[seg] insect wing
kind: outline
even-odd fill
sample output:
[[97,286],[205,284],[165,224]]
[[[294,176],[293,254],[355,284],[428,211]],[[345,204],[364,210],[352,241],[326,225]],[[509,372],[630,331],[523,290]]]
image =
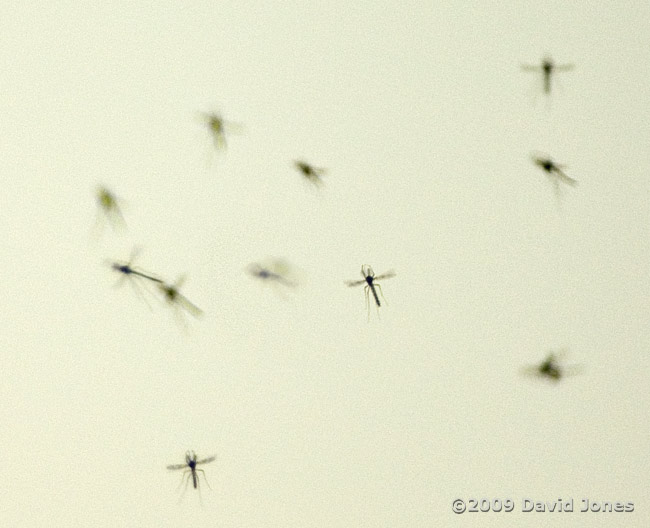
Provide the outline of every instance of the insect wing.
[[392,270],[389,271],[381,275],[374,277],[374,281],[376,281],[380,280],[394,277],[396,275],[394,271]]
[[203,311],[191,302],[185,297],[181,294],[177,292],[176,295],[175,302],[182,306],[186,310],[194,316],[197,317],[202,315]]
[[553,171],[556,175],[560,177],[562,181],[568,184],[573,186],[577,185],[578,181],[574,179],[565,174],[559,167],[560,166],[555,165]]
[[180,464],[168,465],[167,468],[169,470],[177,470],[181,469],[189,467],[188,466],[185,462],[184,464]]
[[360,285],[365,284],[368,282],[364,279],[365,280],[349,281],[351,280],[345,281],[345,284],[351,287]]
[[584,367],[581,365],[571,365],[563,367],[562,368],[562,376],[573,376],[581,374],[584,370]]
[[203,464],[211,462],[215,460],[216,458],[216,456],[213,456],[203,459],[197,461],[196,464]]

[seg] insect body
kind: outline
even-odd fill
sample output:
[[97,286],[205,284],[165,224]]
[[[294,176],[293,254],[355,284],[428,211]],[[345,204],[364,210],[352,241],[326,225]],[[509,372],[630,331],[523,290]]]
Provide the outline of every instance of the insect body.
[[226,122],[220,114],[215,112],[209,113],[201,113],[201,117],[206,124],[213,138],[215,146],[218,150],[222,150],[227,147],[226,136],[226,131],[231,132],[242,128],[240,125],[234,123]]
[[171,285],[161,281],[158,286],[166,301],[171,305],[182,308],[196,317],[202,314],[202,310],[195,305],[182,295],[179,290],[185,280],[185,277],[181,277],[175,283]]
[[132,275],[144,278],[157,283],[162,283],[162,280],[152,275],[139,270],[136,268],[131,267],[130,263],[123,263],[115,262],[111,264],[112,269],[125,275],[126,276]]
[[124,280],[129,280],[137,295],[143,299],[151,309],[150,304],[140,291],[140,286],[137,282],[143,278],[158,284],[162,284],[162,280],[150,273],[134,267],[132,265],[133,260],[139,251],[135,250],[134,249],[128,262],[111,262],[110,265],[113,270],[121,274],[120,278],[116,284],[117,287],[122,284]]
[[557,352],[552,352],[538,365],[524,367],[523,373],[539,377],[543,377],[555,381],[559,381],[562,377],[579,373],[580,369],[579,365],[562,366],[560,363],[559,358],[565,351],[561,351]]
[[[124,228],[126,224],[119,205],[121,200],[112,192],[105,187],[101,186],[97,191],[96,196],[98,206],[101,213],[108,221],[113,229],[113,230],[117,231]],[[98,215],[97,222],[99,223],[101,219]]]
[[550,57],[545,57],[542,61],[540,66],[526,65],[522,65],[522,69],[526,71],[541,71],[543,76],[544,93],[550,94],[551,90],[551,79],[553,72],[560,71],[568,71],[574,68],[574,64],[568,64],[556,65]]
[[372,294],[378,309],[381,305],[377,292],[377,288],[383,299],[385,300],[380,285],[375,281],[381,280],[395,276],[395,274],[392,270],[376,277],[371,266],[367,265],[362,265],[361,270],[361,274],[364,280],[350,281],[346,281],[346,284],[351,287],[365,284],[364,291],[365,292],[366,304],[368,311],[368,319],[370,314],[369,303],[369,295]]
[[559,195],[560,191],[559,183],[564,183],[572,186],[576,186],[578,181],[568,176],[563,170],[565,166],[555,163],[549,156],[533,155],[532,159],[535,164],[546,172],[549,178],[554,183],[556,195]]
[[[206,483],[209,488],[209,484],[205,476],[205,472],[195,466],[211,462],[215,460],[215,456],[208,457],[197,461],[197,454],[193,451],[187,451],[185,455],[185,463],[181,464],[176,464],[167,466],[167,470],[175,470],[184,469],[182,482],[186,480],[186,487],[191,477],[194,489],[198,489],[199,485],[198,472],[201,472]],[[184,478],[187,474],[187,479]]]
[[307,180],[316,186],[320,186],[324,183],[322,181],[322,177],[327,171],[323,168],[318,168],[311,165],[305,162],[300,160],[295,160],[294,164],[297,168]]
[[250,264],[247,268],[247,272],[252,276],[264,281],[291,287],[295,287],[296,283],[288,278],[290,271],[290,267],[284,260],[278,259],[274,259],[267,265],[256,263]]
[[214,141],[217,148],[222,148],[226,146],[226,143],[224,127],[224,122],[222,118],[217,114],[204,114],[208,127],[210,131],[213,136]]

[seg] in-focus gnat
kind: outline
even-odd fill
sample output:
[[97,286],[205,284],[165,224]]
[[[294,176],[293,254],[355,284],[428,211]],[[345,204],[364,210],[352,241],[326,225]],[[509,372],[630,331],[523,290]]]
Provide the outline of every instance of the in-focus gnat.
[[381,305],[377,291],[378,290],[385,302],[385,300],[381,286],[376,281],[394,277],[395,275],[394,271],[389,271],[376,277],[371,265],[362,265],[361,270],[361,274],[364,280],[350,281],[344,281],[348,286],[352,287],[365,284],[364,290],[369,319],[370,309],[369,296],[371,292],[374,299],[378,310]]
[[185,463],[169,465],[167,467],[168,470],[177,470],[184,469],[183,476],[181,483],[186,482],[186,488],[191,478],[194,489],[199,489],[199,483],[198,472],[202,473],[204,479],[209,488],[210,487],[203,469],[195,467],[200,464],[205,464],[214,461],[216,457],[212,456],[198,460],[195,451],[187,451],[185,455]]

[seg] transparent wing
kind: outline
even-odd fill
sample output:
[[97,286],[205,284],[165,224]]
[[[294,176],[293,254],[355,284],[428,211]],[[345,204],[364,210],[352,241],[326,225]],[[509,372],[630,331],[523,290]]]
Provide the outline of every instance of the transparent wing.
[[203,312],[202,310],[191,302],[183,295],[177,292],[174,302],[178,304],[194,316],[196,317],[200,316]]
[[242,123],[229,121],[224,121],[223,124],[224,127],[228,133],[241,134],[245,131],[245,127]]
[[366,284],[366,280],[359,280],[355,281],[344,281],[346,285],[351,286],[356,286],[364,284]]
[[580,374],[584,372],[584,365],[576,364],[572,364],[574,365],[570,365],[561,367],[562,376],[574,376]]
[[250,263],[246,268],[247,273],[253,276],[262,277],[263,277],[264,272],[266,271],[264,267],[257,263]]
[[181,276],[176,282],[176,283],[170,286],[162,282],[157,285],[163,294],[168,303],[179,306],[183,308],[194,316],[198,316],[202,314],[202,310],[195,305],[180,293],[179,289],[185,281],[186,276]]
[[376,281],[380,280],[394,277],[396,275],[394,271],[392,270],[389,271],[381,275],[374,277],[374,281]]
[[561,166],[555,165],[553,171],[563,182],[568,184],[572,186],[576,186],[578,182],[574,179],[570,177],[559,168]]
[[221,114],[217,112],[199,112],[198,116],[201,121],[209,126],[211,131],[218,134],[222,133],[226,130],[230,133],[238,134],[243,132],[246,128],[240,123],[225,120]]
[[175,464],[173,465],[168,465],[167,468],[169,470],[177,470],[185,468],[189,468],[187,464]]
[[538,164],[551,159],[548,153],[539,151],[535,151],[530,154],[531,159],[534,163]]
[[178,291],[182,286],[183,286],[187,279],[187,275],[181,275],[171,287]]
[[564,64],[562,65],[558,65],[554,66],[554,69],[557,71],[569,71],[574,69],[575,65],[573,64]]
[[530,65],[522,64],[521,67],[522,70],[527,71],[538,71],[540,70],[540,66]]
[[197,461],[196,464],[203,464],[211,462],[215,460],[216,458],[216,456],[211,456]]
[[541,377],[543,375],[540,370],[540,367],[536,365],[529,365],[525,366],[520,369],[520,373],[529,376]]
[[559,360],[564,359],[568,355],[569,349],[565,347],[555,350],[550,350],[547,356],[546,360],[554,359]]

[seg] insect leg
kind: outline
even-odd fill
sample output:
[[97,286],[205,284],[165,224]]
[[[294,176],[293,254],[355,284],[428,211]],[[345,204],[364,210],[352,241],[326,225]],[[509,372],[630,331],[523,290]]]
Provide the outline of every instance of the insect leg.
[[205,474],[204,470],[200,469],[196,469],[197,473],[199,471],[202,473],[204,481],[205,481],[206,485],[212,490],[211,486],[209,484],[205,475]]
[[364,288],[365,298],[366,307],[368,315],[368,323],[369,321],[369,316],[370,312],[369,303],[369,289],[370,289],[368,285],[367,284]]

